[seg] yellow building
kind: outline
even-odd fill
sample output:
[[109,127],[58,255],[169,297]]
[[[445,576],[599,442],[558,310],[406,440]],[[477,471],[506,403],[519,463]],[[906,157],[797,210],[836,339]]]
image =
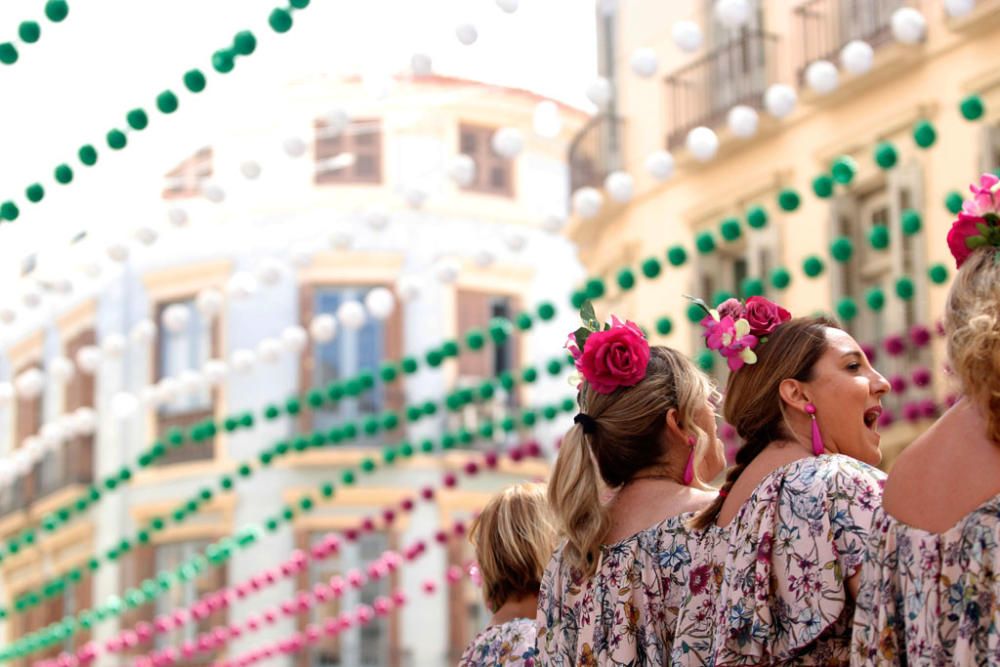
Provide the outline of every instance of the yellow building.
[[[952,389],[945,378],[943,341],[936,334],[925,348],[909,340],[913,327],[935,330],[948,285],[929,280],[931,268],[938,280],[955,271],[944,237],[954,215],[945,208],[982,172],[1000,167],[1000,75],[995,46],[1000,35],[1000,1],[980,0],[970,14],[950,17],[939,2],[816,0],[749,0],[746,22],[736,29],[722,26],[711,1],[680,0],[669,2],[598,2],[598,65],[614,91],[607,106],[575,139],[569,155],[574,192],[591,185],[605,195],[599,212],[591,217],[574,216],[569,232],[589,273],[605,278],[610,305],[649,326],[668,313],[673,327],[662,342],[696,354],[703,347],[681,294],[696,294],[707,301],[760,290],[798,314],[837,313],[860,342],[876,345],[875,366],[898,385],[887,403],[896,418],[896,425],[882,431],[887,462],[921,430]],[[781,119],[768,112],[764,97],[772,84],[783,84],[798,97],[793,110]],[[691,129],[712,129],[719,144],[714,158],[702,162],[687,148]],[[634,192],[615,201],[604,185],[606,176],[619,169],[634,178]],[[691,26],[701,27],[702,45],[695,52],[683,52],[672,35]],[[638,279],[633,289],[618,288],[616,271],[629,265]],[[654,281],[644,278],[639,267],[654,256],[664,269]],[[688,262],[674,267],[664,252],[676,244],[687,250]],[[906,349],[896,357],[887,353],[884,342],[898,334]],[[774,270],[785,268],[791,281],[783,290],[774,287]],[[665,149],[670,156],[658,155],[659,180],[649,172],[648,156]],[[925,149],[917,144],[914,132],[926,144],[931,126],[938,140]],[[784,211],[778,201],[783,192],[786,205],[798,194],[800,206]],[[841,51],[855,40],[846,57],[853,73],[842,63]],[[924,386],[927,369],[933,371],[931,386]],[[808,69],[821,59],[833,64]]]

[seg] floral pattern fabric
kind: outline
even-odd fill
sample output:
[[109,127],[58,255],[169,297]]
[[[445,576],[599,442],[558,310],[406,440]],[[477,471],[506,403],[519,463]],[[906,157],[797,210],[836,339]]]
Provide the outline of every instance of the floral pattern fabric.
[[877,513],[862,576],[852,644],[852,665],[1000,665],[1000,495],[970,513],[951,529],[939,534],[926,532],[898,522],[882,510]]
[[536,627],[533,619],[516,619],[505,623],[488,627],[478,634],[466,649],[461,658],[458,667],[499,667],[503,666],[522,667],[535,667],[537,651],[535,647]]
[[597,572],[589,580],[563,561],[563,546],[557,549],[543,576],[539,598],[538,633],[539,664],[559,667],[609,665],[668,665],[674,625],[691,563],[690,547],[691,535],[685,524],[693,515],[688,514],[671,518],[615,544],[603,546]]
[[687,592],[677,619],[672,654],[672,665],[848,665],[853,604],[846,589],[846,579],[860,571],[873,515],[880,502],[884,472],[842,455],[822,455],[797,461],[773,471],[762,481],[726,527],[710,526],[693,546],[693,563],[685,588]]

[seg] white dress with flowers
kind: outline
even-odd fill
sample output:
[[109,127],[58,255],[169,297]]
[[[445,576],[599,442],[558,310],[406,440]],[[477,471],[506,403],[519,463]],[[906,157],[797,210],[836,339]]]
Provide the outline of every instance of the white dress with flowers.
[[521,618],[488,627],[478,634],[466,649],[459,661],[458,667],[535,667],[537,651],[535,646],[536,628],[534,620]]

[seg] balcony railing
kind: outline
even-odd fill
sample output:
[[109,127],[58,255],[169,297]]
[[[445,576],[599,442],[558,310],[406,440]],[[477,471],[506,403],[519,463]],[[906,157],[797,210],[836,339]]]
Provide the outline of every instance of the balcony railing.
[[701,58],[668,75],[665,80],[667,89],[667,148],[672,149],[683,144],[689,131],[700,126],[713,127],[721,125],[730,109],[736,105],[746,105],[758,109],[762,107],[762,99],[768,85],[776,80],[776,51],[779,39],[776,35],[759,31],[746,31]]
[[599,114],[590,120],[576,135],[571,143],[568,153],[568,159],[570,170],[571,192],[585,186],[600,187],[609,173],[622,167],[622,158],[623,124],[622,119],[608,114]]
[[843,47],[853,40],[863,40],[875,49],[893,41],[891,26],[891,16],[898,9],[905,6],[917,6],[921,3],[916,0],[807,0],[794,9],[794,21],[797,37],[797,57],[796,70],[800,83],[804,80],[804,73],[809,64],[817,60],[829,60],[836,63]]

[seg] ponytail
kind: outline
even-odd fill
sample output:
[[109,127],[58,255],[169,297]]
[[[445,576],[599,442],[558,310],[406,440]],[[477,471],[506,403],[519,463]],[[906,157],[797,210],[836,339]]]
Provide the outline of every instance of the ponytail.
[[589,444],[581,426],[576,423],[565,435],[549,481],[548,490],[548,501],[555,516],[558,528],[567,541],[564,550],[565,557],[570,565],[588,578],[596,572],[600,552],[600,544],[609,526],[609,519],[600,499],[598,474],[589,450]]

